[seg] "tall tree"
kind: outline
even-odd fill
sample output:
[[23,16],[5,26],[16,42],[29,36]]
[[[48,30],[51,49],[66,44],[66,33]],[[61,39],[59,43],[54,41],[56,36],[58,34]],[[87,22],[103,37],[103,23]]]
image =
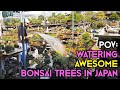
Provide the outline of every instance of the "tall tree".
[[38,18],[40,21],[44,20],[44,16],[43,15],[39,15],[41,16],[38,16]]
[[52,17],[55,17],[56,15],[54,11],[52,14]]
[[29,18],[29,22],[30,21],[32,25],[40,25],[40,20],[39,22],[38,18]]
[[6,27],[7,26],[12,26],[12,23],[10,18],[6,18],[8,19],[4,19],[4,21],[3,21]]
[[60,15],[59,13],[56,17],[58,22],[61,23],[65,20],[62,19],[65,19],[65,15],[60,13]]
[[12,23],[14,27],[15,25],[15,27],[20,25],[20,19],[14,18],[12,18]]
[[[79,22],[84,19],[83,15],[78,13],[75,11],[74,14],[74,21],[78,23]],[[71,22],[72,20],[72,11],[68,18]]]
[[85,14],[85,20],[88,22],[92,22],[92,18],[95,14],[95,13],[91,11],[87,11]]
[[52,14],[53,15],[49,17],[48,20],[49,21],[51,22],[49,23],[56,24],[56,22],[58,22],[57,16],[54,11]]
[[106,19],[106,15],[105,15],[104,11],[100,11],[96,14],[95,18],[98,20],[102,20]]
[[63,16],[65,17],[61,19],[61,23],[64,24],[66,24],[68,19],[68,16]]
[[14,18],[6,18],[8,19],[4,19],[4,22],[5,26],[11,26],[16,27],[20,25],[20,19]]

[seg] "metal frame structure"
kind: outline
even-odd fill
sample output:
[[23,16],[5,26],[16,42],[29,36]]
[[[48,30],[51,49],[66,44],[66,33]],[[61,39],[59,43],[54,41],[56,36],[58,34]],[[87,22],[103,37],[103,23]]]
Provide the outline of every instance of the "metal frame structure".
[[73,39],[72,47],[74,43],[74,10],[72,13],[72,41]]

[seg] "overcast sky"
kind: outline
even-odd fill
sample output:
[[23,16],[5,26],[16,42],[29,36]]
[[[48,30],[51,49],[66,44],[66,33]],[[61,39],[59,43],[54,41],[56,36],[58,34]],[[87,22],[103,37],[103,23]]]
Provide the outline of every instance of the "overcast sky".
[[[45,15],[46,17],[51,16],[53,12],[55,12],[57,14],[61,13],[66,14],[64,13],[70,14],[71,12],[72,11],[28,11],[23,13],[25,14],[23,15],[34,15],[38,16],[41,15]],[[95,12],[99,12],[97,11],[92,11]],[[83,12],[84,12],[84,11],[83,10]]]
[[72,12],[70,11],[28,11],[23,13],[26,15],[30,14],[33,15],[43,15],[48,16],[52,15],[53,12],[57,13],[55,14],[64,13],[62,14],[67,13],[68,13],[68,14]]

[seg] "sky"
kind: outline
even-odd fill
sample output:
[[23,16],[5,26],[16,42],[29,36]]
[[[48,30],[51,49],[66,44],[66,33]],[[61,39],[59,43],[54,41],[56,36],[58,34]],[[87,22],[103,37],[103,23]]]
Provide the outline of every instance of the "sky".
[[[66,14],[64,13],[70,14],[71,12],[72,11],[28,11],[23,13],[25,14],[23,15],[35,15],[36,16],[43,15],[47,17],[52,15],[53,12],[55,12],[57,14],[61,13]],[[95,12],[99,12],[97,11],[92,11]],[[84,12],[84,11],[83,10],[83,12]]]
[[2,18],[2,11],[0,11],[0,21]]
[[64,13],[62,14],[67,13],[69,13],[67,14],[71,13],[71,11],[28,11],[23,13],[25,14],[23,15],[29,15],[27,14],[31,15],[29,14],[33,15],[37,15],[35,16],[40,15],[45,15],[46,17],[51,16],[53,12],[57,13],[55,14]]
[[[42,15],[46,17],[47,17],[51,16],[53,12],[55,12],[57,14],[61,13],[66,14],[64,13],[70,14],[71,12],[72,11],[25,11],[23,14],[23,16],[27,17],[32,16],[38,17],[38,16]],[[19,14],[20,13],[14,13],[14,17],[18,17],[16,18],[20,17]],[[0,11],[0,20],[1,18],[1,12],[3,11]],[[93,11],[96,12],[98,11]]]

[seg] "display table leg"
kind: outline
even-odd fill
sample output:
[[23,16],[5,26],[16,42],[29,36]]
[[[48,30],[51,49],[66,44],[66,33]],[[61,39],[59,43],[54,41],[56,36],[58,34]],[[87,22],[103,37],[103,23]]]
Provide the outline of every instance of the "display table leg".
[[19,79],[21,77],[20,75],[21,69],[22,71],[22,66],[21,57],[21,53],[19,53],[18,56],[18,65],[19,75]]
[[3,58],[1,61],[1,71],[0,69],[1,74],[1,78],[4,79],[5,75],[4,62]]

